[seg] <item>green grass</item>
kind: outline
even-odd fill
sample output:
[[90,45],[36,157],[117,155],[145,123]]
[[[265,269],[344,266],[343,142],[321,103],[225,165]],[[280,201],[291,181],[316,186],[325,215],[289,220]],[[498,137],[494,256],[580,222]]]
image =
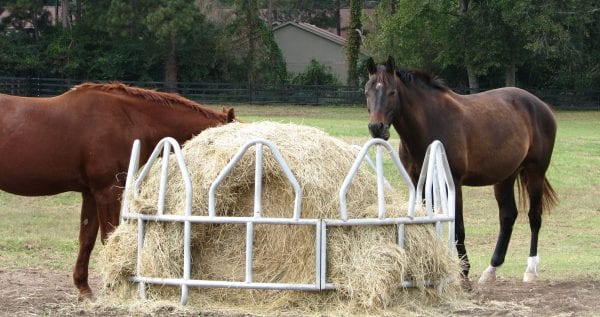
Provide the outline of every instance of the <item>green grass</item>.
[[78,247],[78,229],[80,204],[79,193],[65,193],[60,195],[44,197],[22,197],[0,192],[0,214],[3,219],[0,223],[0,268],[45,268],[59,270],[69,270],[74,264]]
[[[600,173],[600,112],[557,112],[559,129],[553,159],[547,176],[559,195],[560,202],[557,208],[545,214],[540,240],[539,251],[542,261],[540,272],[543,278],[556,280],[594,278],[600,278]],[[0,269],[17,268],[45,268],[70,272],[76,259],[80,201],[79,193],[67,193],[50,197],[21,197],[0,192]],[[245,122],[268,120],[304,124],[319,127],[330,134],[356,144],[362,144],[369,139],[367,128],[367,110],[361,107],[245,106],[235,106],[238,116]],[[491,187],[471,188],[467,186],[464,190],[466,233],[466,242],[472,266],[472,275],[477,276],[488,265],[498,232],[498,212]],[[505,264],[498,272],[500,276],[520,278],[525,268],[529,247],[529,227],[526,213],[521,213],[517,222]],[[391,135],[393,147],[398,147],[398,135]],[[96,260],[94,251],[92,259],[92,271]]]

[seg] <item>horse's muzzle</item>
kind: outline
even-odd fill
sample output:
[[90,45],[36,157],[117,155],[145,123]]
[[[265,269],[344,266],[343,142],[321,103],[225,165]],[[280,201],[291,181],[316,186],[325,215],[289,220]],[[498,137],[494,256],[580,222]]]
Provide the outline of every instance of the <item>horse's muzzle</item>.
[[389,126],[385,124],[382,122],[371,122],[373,123],[369,123],[368,128],[370,133],[373,138],[380,138],[386,140],[388,140],[390,135],[389,134]]

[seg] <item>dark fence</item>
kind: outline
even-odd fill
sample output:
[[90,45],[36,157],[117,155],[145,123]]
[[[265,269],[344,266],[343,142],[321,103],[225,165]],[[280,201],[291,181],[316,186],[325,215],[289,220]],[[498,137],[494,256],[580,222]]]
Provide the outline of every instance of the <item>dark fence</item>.
[[[124,83],[140,87],[156,89],[162,91],[176,92],[181,95],[202,103],[217,103],[288,104],[311,105],[349,105],[360,104],[364,102],[362,90],[357,87],[343,86],[295,85],[259,85],[216,83],[192,83],[180,82],[176,83],[158,82],[142,82],[122,81]],[[43,78],[28,78],[0,77],[0,92],[14,95],[29,96],[54,96],[62,93],[82,82],[78,80]]]
[[[530,92],[545,102],[551,105],[553,109],[570,110],[600,110],[600,90],[572,90],[550,89],[526,89]],[[460,94],[474,93],[482,91],[485,91],[485,89],[474,90],[466,87],[453,88],[453,90]]]
[[[162,91],[176,92],[186,97],[202,103],[239,103],[264,104],[328,105],[363,105],[365,101],[361,87],[343,86],[287,85],[259,85],[216,83],[194,83],[180,82],[176,83],[156,82],[144,82],[124,81],[124,83],[140,87],[156,89]],[[67,79],[0,77],[0,92],[14,95],[29,96],[54,96],[60,94],[83,81]],[[600,110],[600,90],[529,90],[534,94],[558,109],[577,109]],[[459,93],[469,93],[468,89],[456,87],[455,91]]]

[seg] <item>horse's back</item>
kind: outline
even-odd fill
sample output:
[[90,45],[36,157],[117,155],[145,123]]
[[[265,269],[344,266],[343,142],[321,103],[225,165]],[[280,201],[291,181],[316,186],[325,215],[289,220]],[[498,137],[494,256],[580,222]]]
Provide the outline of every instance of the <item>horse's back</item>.
[[233,117],[233,111],[228,115],[201,108],[198,104],[177,95],[118,85],[91,84],[78,86],[59,96],[48,98],[19,97],[0,95],[0,152],[5,156],[0,162],[0,189],[21,195],[46,195],[69,191],[101,190],[115,185],[121,186],[124,181],[123,177],[116,178],[117,174],[126,173],[132,144],[135,139],[140,139],[143,145],[142,160],[149,155],[155,144],[165,136],[171,136],[181,142],[209,127],[224,123],[226,118]]
[[532,94],[522,89],[511,87],[506,87],[471,95],[454,95],[460,105],[462,119],[457,121],[456,131],[462,131],[460,139],[465,141],[464,154],[459,153],[454,155],[461,157],[456,160],[460,166],[455,167],[464,171],[464,184],[477,186],[493,184],[500,180],[508,177],[527,161],[535,161],[547,166],[552,152],[556,130],[556,123],[552,111],[548,105]]
[[494,123],[490,126],[502,126],[506,127],[522,125],[530,126],[547,134],[555,133],[556,127],[556,123],[554,115],[550,106],[533,94],[525,90],[514,87],[504,87],[470,95],[457,95],[460,104],[462,104],[466,120]]
[[[81,191],[87,189],[88,177],[85,173],[85,161],[87,156],[93,155],[100,162],[106,154],[90,151],[90,145],[103,135],[112,135],[113,139],[119,137],[113,133],[120,120],[118,113],[109,107],[96,107],[86,95],[68,92],[59,96],[47,98],[0,96],[0,153],[4,154],[0,164],[0,189],[16,194],[32,196],[54,194],[66,191]],[[110,141],[106,137],[104,143],[107,148],[111,145]]]
[[79,133],[73,130],[72,121],[64,114],[68,113],[62,104],[57,104],[55,98],[44,98],[22,97],[3,95],[0,99],[0,151],[3,155],[0,165],[0,189],[20,195],[40,195],[52,194],[68,190],[77,190],[75,183],[78,177],[70,166],[77,160],[69,148],[69,144],[73,144]]
[[500,102],[494,105],[497,107],[504,105],[516,116],[520,116],[531,129],[531,134],[532,142],[540,142],[542,138],[554,144],[557,126],[554,114],[550,106],[535,95],[525,90],[515,87],[505,87],[489,91],[489,94],[496,97]]

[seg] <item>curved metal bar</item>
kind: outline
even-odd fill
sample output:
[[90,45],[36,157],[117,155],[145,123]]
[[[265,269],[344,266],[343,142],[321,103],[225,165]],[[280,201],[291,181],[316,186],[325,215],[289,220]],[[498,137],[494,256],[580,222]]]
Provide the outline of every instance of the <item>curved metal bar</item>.
[[[127,174],[126,181],[121,208],[121,218],[125,215],[129,214],[129,196],[134,178],[134,174],[138,171],[139,167],[139,160],[141,144],[140,140],[136,139],[133,144],[130,159],[130,161]],[[122,222],[126,219],[122,218]]]
[[[134,197],[138,196],[142,182],[144,181],[154,163],[165,147],[171,147],[175,155],[181,174],[184,185],[186,197],[185,202],[185,214],[191,214],[192,191],[192,185],[182,152],[178,142],[174,138],[166,137],[161,140],[156,146],[134,184]],[[169,155],[168,155],[162,159],[165,160],[169,160]],[[163,174],[161,177],[161,182],[163,182],[162,178],[167,176]]]
[[[377,169],[375,163],[368,153],[365,157],[365,160],[374,172],[376,173]],[[389,190],[392,190],[393,188],[390,182],[384,177],[383,179],[384,179],[385,188]],[[357,149],[359,152],[361,148],[359,145],[353,144],[352,147]]]
[[[434,209],[440,210],[452,220],[448,225],[448,232],[449,248],[452,255],[454,253],[455,231],[454,221],[455,217],[456,189],[443,144],[437,139],[428,146],[424,162],[427,162],[427,169],[422,168],[417,187],[417,197],[422,197],[423,191],[425,191],[425,206],[429,216]],[[441,235],[441,228],[436,224],[437,233]],[[434,197],[431,197],[432,193]]]
[[[266,139],[258,138],[245,143],[229,162],[221,171],[210,186],[208,196],[209,194],[209,216],[214,217],[216,216],[216,190],[218,187],[251,146],[259,144],[263,145],[269,148],[274,157],[277,161],[282,169],[283,172],[294,189],[295,195],[293,218],[298,219],[300,218],[301,208],[301,188],[297,180],[275,145]],[[262,153],[261,148],[263,146],[257,146],[257,152]],[[257,164],[256,168],[262,168],[262,164]],[[261,180],[255,180],[255,185],[257,181],[263,181]]]
[[[150,156],[146,164],[135,181],[133,190],[134,198],[139,195],[141,185],[147,176],[152,167],[161,153],[163,154],[162,160],[159,194],[157,205],[157,215],[160,216],[164,215],[164,205],[168,180],[168,167],[171,150],[173,151],[183,180],[185,191],[185,199],[184,214],[186,218],[184,221],[184,236],[183,247],[184,251],[183,272],[183,280],[188,282],[191,278],[191,242],[189,237],[191,236],[191,223],[188,219],[191,215],[193,187],[180,145],[174,138],[167,137],[159,141]],[[143,221],[138,219],[138,259],[137,265],[139,266],[141,262],[141,248],[143,240]],[[182,292],[181,301],[182,305],[186,305],[188,293],[188,284],[185,283],[181,285]],[[130,160],[139,160],[139,142],[138,147]],[[145,288],[143,284],[140,284],[140,294],[145,298]],[[130,164],[130,170],[132,177],[137,164]],[[139,267],[136,273],[140,277]],[[129,179],[128,173],[128,181],[133,182],[133,178]],[[134,149],[136,145],[134,141]]]
[[[353,179],[357,172],[362,162],[365,160],[369,150],[373,146],[381,146],[386,149],[395,164],[398,171],[405,183],[409,189],[409,199],[408,206],[409,214],[414,213],[415,203],[415,187],[399,158],[397,153],[392,148],[388,142],[382,139],[375,138],[366,142],[362,148],[344,180],[339,192],[340,208],[340,217],[343,221],[348,219],[347,204],[347,192]],[[376,171],[377,175],[383,175],[383,169],[382,164],[376,162]],[[382,199],[378,196],[379,211],[382,207]],[[379,213],[380,218],[384,218],[386,213]],[[377,160],[381,159],[379,152]],[[378,185],[382,182],[378,181]]]
[[[439,153],[439,160],[441,167],[443,171],[442,175],[444,176],[448,192],[448,197],[446,206],[448,207],[447,213],[449,218],[455,219],[456,190],[454,182],[447,158],[445,150],[443,146],[440,141],[440,145],[438,149]],[[453,255],[455,250],[455,224],[453,220],[452,222],[448,224],[448,236],[450,253]]]

